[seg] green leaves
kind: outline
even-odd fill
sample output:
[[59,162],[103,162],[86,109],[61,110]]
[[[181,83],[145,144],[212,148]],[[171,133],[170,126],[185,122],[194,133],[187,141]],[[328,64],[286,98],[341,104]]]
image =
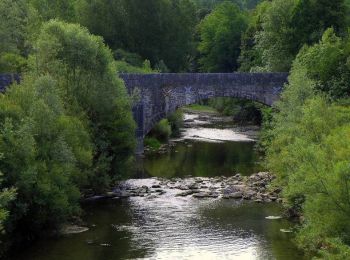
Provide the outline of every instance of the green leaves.
[[124,49],[130,52],[138,53],[144,59],[149,59],[153,67],[163,61],[171,71],[179,71],[188,69],[190,65],[190,58],[193,54],[194,49],[193,42],[193,36],[196,22],[195,8],[190,0],[119,0],[115,1],[97,0],[92,1],[88,0],[79,0],[76,5],[79,23],[85,26],[94,34],[103,36],[106,42],[113,50]]
[[80,190],[93,187],[97,190],[102,190],[108,186],[112,180],[121,175],[128,165],[133,154],[135,125],[132,118],[130,101],[123,84],[117,77],[115,64],[111,52],[104,44],[102,38],[92,35],[81,26],[52,20],[44,24],[34,46],[36,51],[31,55],[27,74],[23,75],[21,84],[11,86],[5,94],[0,95],[0,151],[3,155],[0,159],[0,169],[4,174],[4,181],[0,187],[0,191],[12,187],[16,188],[17,196],[9,206],[0,204],[0,219],[9,216],[5,228],[10,234],[14,233],[23,239],[33,238],[45,228],[56,228],[71,217],[79,213]]
[[251,20],[248,31],[246,32],[243,43],[243,52],[241,58],[241,70],[246,71],[277,71],[275,72],[289,71],[292,63],[295,57],[304,45],[317,43],[327,29],[332,27],[338,35],[344,35],[346,30],[345,18],[348,10],[344,4],[344,0],[329,1],[325,0],[320,1],[312,0],[287,0],[276,0],[272,1],[263,1],[257,8]]
[[[285,186],[284,195],[291,206],[302,210],[305,221],[297,238],[299,245],[305,249],[314,253],[320,250],[326,255],[336,257],[347,252],[350,239],[350,225],[348,218],[350,211],[349,188],[350,182],[350,163],[349,159],[350,151],[350,109],[345,101],[338,104],[334,102],[337,98],[344,98],[348,100],[348,93],[340,90],[347,90],[347,74],[345,68],[348,55],[346,49],[347,41],[336,37],[333,30],[329,29],[324,34],[320,43],[302,49],[293,64],[289,82],[285,88],[280,101],[276,106],[278,112],[273,117],[272,123],[273,127],[269,132],[272,141],[268,146],[268,165],[278,176],[279,183]],[[341,238],[336,245],[331,245],[341,250],[333,250],[325,245],[329,239],[335,237]],[[294,200],[302,197],[301,201]]]
[[199,32],[201,40],[198,47],[201,57],[199,61],[202,72],[232,72],[238,68],[237,60],[240,52],[239,47],[241,43],[241,34],[246,29],[247,23],[247,17],[236,5],[226,2],[224,2],[216,7],[213,12],[202,20],[199,26]]

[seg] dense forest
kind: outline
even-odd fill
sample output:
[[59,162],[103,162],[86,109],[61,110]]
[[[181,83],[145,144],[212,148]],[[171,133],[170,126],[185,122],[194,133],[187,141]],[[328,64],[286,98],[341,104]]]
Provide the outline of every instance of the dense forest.
[[[1,176],[0,211],[1,247],[2,253],[11,246],[27,243],[50,230],[56,230],[64,222],[81,214],[79,202],[83,195],[100,192],[120,178],[133,163],[134,135],[135,126],[130,112],[134,97],[129,97],[116,72],[160,73],[165,72],[290,72],[289,82],[285,87],[280,101],[272,108],[264,110],[263,127],[260,143],[265,150],[267,167],[278,176],[275,184],[283,187],[284,203],[290,214],[299,218],[300,224],[296,239],[297,244],[308,254],[327,259],[348,259],[350,254],[350,78],[350,0],[234,0],[228,1],[210,0],[0,0],[0,73],[21,73],[23,79],[20,84],[15,84],[0,96],[0,168]],[[169,121],[162,126],[169,132]],[[179,120],[175,116],[170,122]],[[241,106],[251,107],[250,103]]]

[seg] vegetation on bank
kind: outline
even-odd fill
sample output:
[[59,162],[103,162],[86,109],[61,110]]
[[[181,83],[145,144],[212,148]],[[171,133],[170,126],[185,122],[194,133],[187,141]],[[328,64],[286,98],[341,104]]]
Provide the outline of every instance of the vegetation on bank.
[[193,105],[189,105],[183,108],[184,111],[189,111],[209,113],[215,113],[219,112],[213,107],[205,104],[191,104]]
[[293,63],[289,83],[286,87],[281,100],[276,106],[278,113],[273,113],[272,126],[269,131],[269,139],[267,145],[267,159],[269,168],[277,174],[279,183],[285,187],[284,196],[289,206],[303,216],[302,225],[297,237],[298,245],[310,253],[318,254],[323,258],[349,258],[350,226],[349,218],[350,210],[349,198],[350,172],[349,156],[350,152],[350,105],[349,101],[350,87],[350,81],[344,79],[349,76],[350,69],[347,65],[350,53],[348,48],[350,39],[342,39],[336,36],[333,29],[328,29],[318,44],[302,49]]
[[[116,72],[230,72],[235,70],[251,72],[290,72],[289,83],[285,88],[280,102],[271,109],[266,109],[257,117],[258,104],[217,98],[210,104],[223,113],[239,115],[239,119],[264,120],[261,145],[267,150],[267,166],[277,174],[279,184],[283,186],[286,205],[303,217],[297,236],[298,244],[308,252],[327,259],[349,258],[350,233],[349,176],[349,145],[350,45],[348,29],[350,25],[350,0],[229,0],[118,0],[114,1],[98,0],[0,0],[0,72],[22,73],[23,81],[0,96],[0,227],[6,234],[1,237],[3,248],[12,242],[29,241],[45,230],[52,230],[81,211],[78,202],[82,192],[99,190],[121,176],[132,160],[135,126],[131,116],[132,101],[126,94],[123,84],[118,78]],[[165,140],[172,134],[177,134],[182,121],[178,114],[160,122],[150,136]],[[150,144],[159,145],[157,139],[148,139]]]
[[34,238],[43,231],[58,228],[60,224],[79,214],[80,193],[87,190],[100,191],[109,185],[111,181],[121,175],[131,161],[134,149],[134,135],[135,127],[131,113],[131,104],[123,84],[117,77],[115,65],[111,51],[105,46],[101,38],[90,34],[86,29],[79,26],[53,20],[43,25],[33,46],[35,50],[28,59],[28,70],[23,76],[21,84],[12,86],[0,97],[1,117],[0,134],[0,171],[4,173],[2,183],[3,190],[1,205],[5,207],[1,217],[8,217],[2,224],[7,234],[1,239],[3,247],[9,246],[12,242],[23,243]]
[[145,139],[144,144],[149,147],[153,150],[158,150],[161,146],[162,144],[167,142],[171,138],[175,138],[180,136],[180,130],[183,125],[184,121],[183,120],[183,114],[182,110],[177,110],[166,118],[157,123],[150,132]]

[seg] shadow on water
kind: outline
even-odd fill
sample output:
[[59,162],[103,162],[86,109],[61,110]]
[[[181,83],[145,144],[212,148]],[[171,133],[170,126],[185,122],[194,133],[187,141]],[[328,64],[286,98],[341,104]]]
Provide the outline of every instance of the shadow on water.
[[231,176],[235,173],[240,173],[243,175],[249,175],[262,169],[261,165],[257,163],[259,158],[258,154],[254,148],[255,142],[227,142],[221,143],[205,142],[199,141],[201,142],[180,143],[173,149],[165,154],[154,154],[147,157],[144,161],[144,168],[146,175],[154,177],[164,177],[168,178],[175,177],[184,177],[190,175],[196,177]]

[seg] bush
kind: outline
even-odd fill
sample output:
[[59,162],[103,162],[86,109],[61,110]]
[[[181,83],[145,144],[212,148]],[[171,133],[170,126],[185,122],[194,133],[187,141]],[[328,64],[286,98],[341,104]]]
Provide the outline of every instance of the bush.
[[171,135],[171,127],[169,123],[168,119],[164,119],[159,122],[159,123],[155,125],[153,129],[151,130],[150,135],[158,139],[158,140],[163,142],[168,140]]
[[183,114],[181,110],[177,110],[177,111],[171,114],[168,118],[169,123],[171,127],[171,137],[179,137],[181,133],[181,131],[180,131],[184,124],[183,118]]
[[158,150],[161,146],[161,144],[159,140],[153,137],[146,137],[144,140],[144,145],[149,147],[153,150]]
[[240,54],[241,34],[246,28],[248,23],[246,14],[240,10],[238,6],[232,3],[226,1],[216,6],[215,10],[204,18],[199,25],[199,33],[201,41],[198,46],[198,49],[201,55],[199,62],[201,66],[201,71],[206,72],[232,72],[238,68],[237,60]]
[[240,100],[232,98],[215,98],[210,100],[209,101],[209,105],[213,107],[222,114],[228,116],[232,116],[236,122],[241,123],[246,123],[261,124],[262,120],[262,115],[261,110],[263,106],[252,101],[244,100]]
[[23,71],[26,66],[26,59],[21,56],[17,54],[11,53],[4,53],[4,54],[0,56],[0,71],[8,73],[10,72],[15,73],[19,73]]
[[123,61],[135,67],[142,67],[144,61],[141,56],[135,53],[131,53],[126,51],[122,49],[116,49],[118,50],[114,51],[114,56],[115,60],[119,61]]

